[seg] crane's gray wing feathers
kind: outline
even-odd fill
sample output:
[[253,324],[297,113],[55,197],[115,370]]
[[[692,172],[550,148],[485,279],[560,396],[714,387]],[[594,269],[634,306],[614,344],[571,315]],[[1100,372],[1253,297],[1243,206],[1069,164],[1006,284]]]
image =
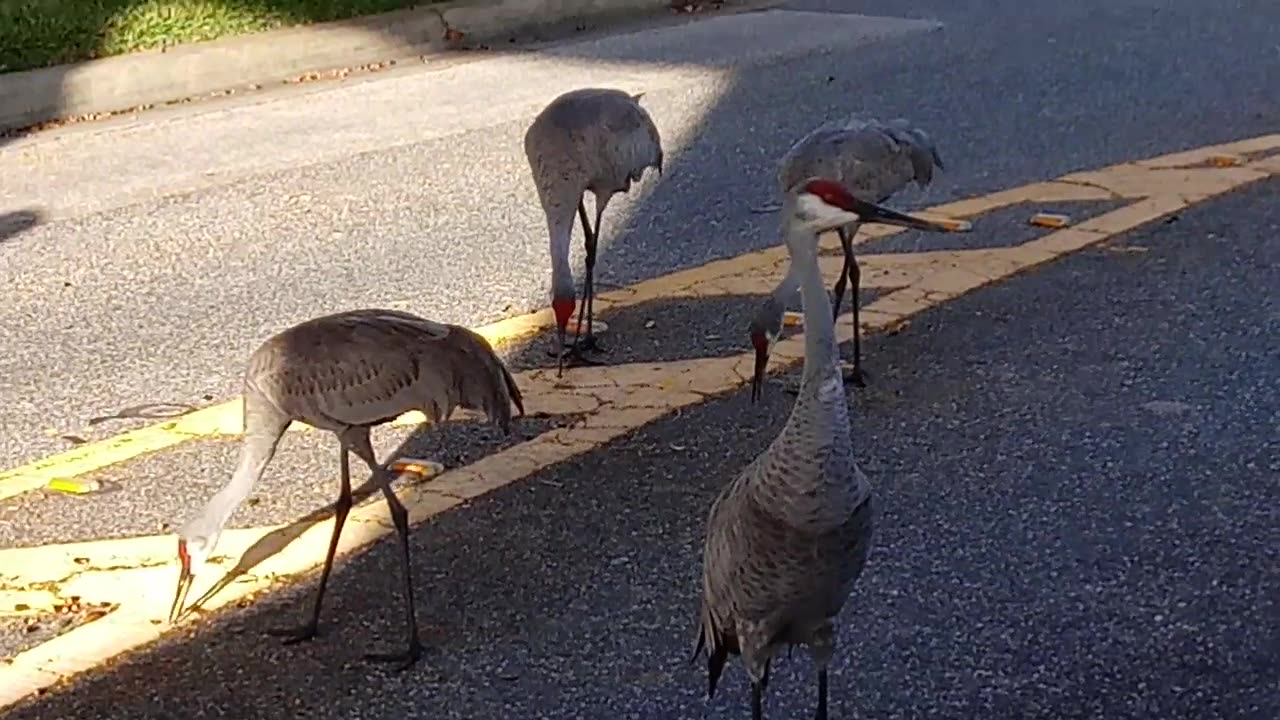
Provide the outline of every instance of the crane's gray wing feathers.
[[738,503],[742,486],[741,476],[725,486],[713,502],[708,515],[703,557],[702,580],[703,590],[700,608],[698,633],[694,656],[705,650],[707,656],[708,678],[708,697],[713,696],[719,679],[730,655],[736,655],[741,653],[735,621],[736,614],[733,590],[735,579],[735,547],[741,543],[738,539],[740,526],[736,526],[732,509]]
[[730,648],[745,655],[763,653],[786,642],[803,642],[815,628],[840,612],[867,559],[874,522],[874,507],[868,493],[840,525],[820,532],[807,532],[794,526],[771,510],[767,497],[756,490],[767,481],[768,466],[757,459],[716,499],[708,521],[703,574],[702,638],[713,656],[716,648]]
[[[411,354],[385,351],[421,334],[443,336],[444,326],[396,311],[359,310],[315,318],[288,329],[267,340],[251,358],[246,374],[246,384],[258,389],[290,417],[323,427],[371,424],[399,416],[397,396],[420,380],[420,366]],[[416,333],[404,333],[406,321],[415,322]]]
[[730,485],[726,486],[713,504],[708,519],[704,552],[702,624],[704,639],[710,651],[709,658],[728,652],[756,652],[775,642],[784,631],[785,621],[778,616],[777,591],[771,585],[778,579],[770,572],[776,559],[769,545],[785,532],[780,521],[760,508],[751,490],[752,482],[762,470],[764,452],[749,464]]
[[376,309],[339,313],[310,320],[281,332],[264,343],[251,357],[245,383],[255,388],[290,417],[328,429],[384,423],[410,410],[419,409],[434,422],[445,420],[457,405],[481,410],[505,428],[510,421],[510,397],[518,402],[519,394],[510,375],[484,339],[466,328],[438,323],[403,311]]
[[931,137],[902,118],[886,122],[855,115],[845,119],[823,123],[798,141],[781,158],[779,166],[779,184],[785,191],[807,177],[824,176],[839,180],[857,194],[865,195],[870,201],[881,202],[913,181],[922,187],[932,181],[934,167],[942,168],[943,164]]
[[535,119],[525,134],[525,149],[544,208],[576,206],[583,190],[588,188],[605,193],[627,191],[631,183],[640,180],[646,167],[655,167],[661,172],[663,161],[660,133],[649,115],[639,103],[639,96],[608,88],[582,88],[556,97]]

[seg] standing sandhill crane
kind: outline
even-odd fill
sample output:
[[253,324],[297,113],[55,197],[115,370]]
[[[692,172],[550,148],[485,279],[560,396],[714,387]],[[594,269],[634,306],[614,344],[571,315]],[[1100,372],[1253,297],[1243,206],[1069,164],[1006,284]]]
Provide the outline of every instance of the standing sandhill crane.
[[710,509],[704,551],[701,620],[695,656],[705,649],[708,657],[708,695],[713,698],[717,682],[730,654],[740,655],[752,682],[752,720],[760,720],[770,661],[782,648],[806,644],[817,666],[818,720],[827,719],[827,668],[836,646],[835,620],[867,560],[874,525],[871,487],[853,457],[847,398],[838,360],[833,317],[818,265],[818,234],[854,222],[879,222],[931,230],[933,224],[860,200],[830,179],[807,179],[784,196],[783,213],[791,265],[787,274],[800,283],[805,324],[804,376],[791,415],[778,437],[720,492]]
[[193,578],[213,551],[227,521],[262,476],[290,422],[297,421],[335,433],[340,443],[340,490],[335,505],[333,532],[309,620],[300,628],[268,631],[273,635],[287,637],[286,645],[313,638],[317,632],[321,605],[342,528],[352,504],[349,453],[354,453],[367,464],[386,501],[400,540],[408,643],[404,653],[367,654],[369,660],[401,662],[403,670],[419,659],[422,649],[417,631],[409,557],[407,512],[391,488],[391,475],[376,461],[369,430],[414,409],[420,411],[435,425],[448,418],[456,406],[481,411],[505,433],[509,432],[513,403],[523,416],[522,396],[511,374],[483,337],[466,327],[439,323],[397,310],[363,309],[314,318],[287,329],[266,340],[250,357],[244,381],[244,437],[233,477],[179,533],[178,552],[181,570],[169,622],[175,622],[179,617]]
[[[821,125],[796,142],[783,156],[779,163],[778,181],[784,194],[805,178],[817,176],[832,178],[848,188],[860,198],[875,203],[882,203],[914,182],[922,188],[931,182],[935,166],[942,170],[943,163],[932,141],[923,130],[911,126],[906,120],[898,119],[885,123],[872,119],[861,119],[855,116],[842,121]],[[853,344],[853,367],[846,379],[861,387],[866,386],[861,360],[859,309],[860,269],[853,251],[852,241],[860,223],[856,222],[837,229],[845,255],[844,265],[833,289],[835,296],[833,314],[838,317],[846,286],[851,283],[852,318],[854,327]],[[773,337],[755,334],[758,328],[752,327],[752,345],[767,348]]]
[[[581,362],[592,364],[582,353],[589,350],[604,351],[592,333],[595,264],[601,217],[613,195],[630,190],[632,182],[639,181],[648,167],[655,167],[661,176],[664,158],[659,132],[647,111],[640,104],[641,94],[632,95],[616,89],[587,88],[570,91],[556,97],[534,120],[524,136],[524,147],[548,226],[552,267],[552,305],[557,325],[558,375],[564,368],[566,327],[575,307],[576,294],[570,264],[570,250],[575,208],[583,227],[585,242],[585,273],[582,306],[579,310],[572,355]],[[588,190],[595,195],[595,224],[589,224],[583,197]],[[581,335],[584,308],[587,321],[587,334]]]

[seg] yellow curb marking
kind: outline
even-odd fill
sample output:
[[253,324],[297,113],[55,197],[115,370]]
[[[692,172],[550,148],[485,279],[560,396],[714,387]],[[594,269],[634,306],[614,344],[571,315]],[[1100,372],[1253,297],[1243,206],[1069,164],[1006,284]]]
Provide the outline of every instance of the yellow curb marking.
[[[909,282],[864,307],[863,324],[870,332],[894,327],[915,314],[970,291],[1105,240],[1219,194],[1280,172],[1273,157],[1234,167],[1187,170],[1155,160],[1070,176],[1088,180],[1041,183],[932,208],[934,214],[971,216],[1016,203],[1124,197],[1138,202],[1011,248],[862,256],[886,283]],[[529,413],[588,413],[575,426],[556,428],[464,467],[449,469],[430,483],[397,489],[414,524],[599,446],[675,411],[746,384],[753,359],[750,352],[728,357],[574,369],[559,383],[551,369],[517,373]],[[50,590],[59,598],[78,595],[83,601],[119,604],[113,613],[17,655],[8,665],[0,665],[0,708],[98,665],[161,636],[175,574],[173,535],[163,535],[0,550],[0,599],[26,591]],[[213,564],[245,566],[223,589],[203,604],[205,612],[246,600],[287,577],[310,571],[322,561],[331,531],[330,518],[226,531]],[[779,246],[647,281],[600,298],[603,310],[674,295],[698,297],[770,287],[778,278],[786,252]],[[371,502],[352,510],[338,550],[343,555],[366,547],[391,532],[383,502]],[[1256,139],[1178,154],[1180,164],[1201,162],[1218,153],[1247,153],[1280,148],[1280,134]],[[775,344],[775,369],[801,361],[804,335],[793,335]],[[512,320],[534,330],[546,325],[549,312]],[[1153,192],[1142,191],[1142,168],[1150,168]],[[848,321],[837,324],[837,337],[847,341],[851,333]],[[198,579],[202,590],[221,579],[205,574]],[[875,235],[890,234],[889,229],[875,228]],[[824,244],[838,248],[832,236]]]
[[27,590],[0,590],[0,616],[22,615],[53,612],[60,601],[59,595],[50,590],[41,590],[29,589]]
[[[215,436],[234,436],[243,432],[241,399],[237,397],[175,418],[80,446],[0,473],[0,501],[39,488],[52,480],[74,478],[190,441]],[[595,300],[601,310],[636,303],[635,293],[642,292],[644,297],[677,297],[696,283],[732,276],[758,267],[767,258],[785,258],[783,248],[772,248],[677,272],[632,286],[604,293]],[[1115,196],[1101,188],[1076,184],[1049,181],[939,206],[919,213],[937,219],[974,215],[1021,202],[1054,202],[1110,199]],[[537,312],[510,318],[477,328],[478,332],[500,349],[551,327],[554,317],[548,308]],[[901,232],[895,228],[869,225],[859,233],[858,242]],[[395,426],[416,425],[422,418],[418,413],[397,419]],[[301,423],[294,423],[289,430],[296,431],[309,429]]]
[[[237,398],[194,411],[173,420],[144,427],[91,443],[0,473],[0,501],[41,487],[54,480],[74,478],[154,452],[174,447],[188,441],[220,435],[237,435],[243,432],[242,419],[242,398]],[[538,313],[515,317],[480,327],[476,330],[497,347],[534,334],[553,321],[550,313]],[[294,423],[289,430],[310,429],[303,424]]]

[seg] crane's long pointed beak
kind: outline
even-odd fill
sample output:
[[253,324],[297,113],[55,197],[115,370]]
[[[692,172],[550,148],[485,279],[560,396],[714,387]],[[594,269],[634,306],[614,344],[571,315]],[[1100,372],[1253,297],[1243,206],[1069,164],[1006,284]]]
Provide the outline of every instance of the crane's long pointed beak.
[[865,201],[859,203],[855,211],[864,222],[869,222],[892,225],[933,232],[953,232],[951,227],[895,211],[889,208]]
[[170,609],[169,618],[170,625],[174,623],[183,615],[182,609],[191,586],[193,582],[193,575],[190,570],[189,566],[184,564],[181,570],[173,602]]

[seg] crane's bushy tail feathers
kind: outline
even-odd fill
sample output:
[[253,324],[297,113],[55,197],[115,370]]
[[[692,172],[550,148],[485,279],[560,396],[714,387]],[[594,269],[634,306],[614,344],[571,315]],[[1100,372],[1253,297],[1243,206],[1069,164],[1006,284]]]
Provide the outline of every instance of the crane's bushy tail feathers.
[[912,166],[916,183],[923,187],[932,181],[934,167],[944,170],[944,165],[932,140],[924,130],[909,126],[905,120],[899,119],[883,128],[887,135],[906,150]]
[[708,699],[713,698],[720,678],[728,659],[729,653],[727,648],[721,646],[714,649],[708,653]]
[[720,678],[731,654],[735,655],[740,652],[736,636],[718,631],[705,619],[700,623],[696,645],[689,661],[694,662],[705,649],[707,657],[708,681],[708,699],[713,698]]
[[499,427],[504,434],[509,433],[513,402],[524,415],[523,397],[513,377],[503,361],[498,356],[487,339],[473,330],[460,326],[455,326],[456,330],[462,332],[470,340],[469,347],[462,347],[464,358],[461,364],[461,401],[463,406],[482,410],[491,422]]
[[705,645],[705,626],[700,624],[698,628],[695,647],[689,658],[689,662],[691,663],[695,662],[704,649]]

